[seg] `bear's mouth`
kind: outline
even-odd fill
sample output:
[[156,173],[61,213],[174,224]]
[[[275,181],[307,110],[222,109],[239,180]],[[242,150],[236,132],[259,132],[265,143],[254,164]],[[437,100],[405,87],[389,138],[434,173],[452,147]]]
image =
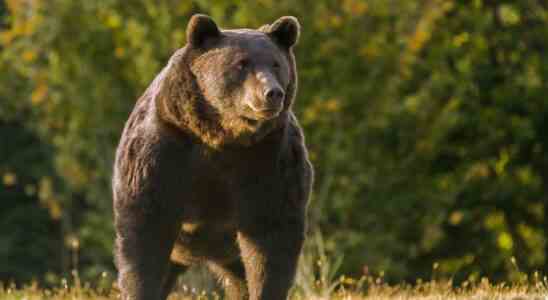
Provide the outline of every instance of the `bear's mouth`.
[[253,117],[257,117],[257,119],[262,119],[262,120],[266,119],[270,119],[274,118],[280,114],[283,108],[282,106],[276,107],[264,107],[258,108],[253,105],[248,105],[253,115]]
[[273,103],[263,100],[259,101],[258,99],[251,99],[247,97],[244,101],[246,107],[247,105],[248,112],[247,116],[252,119],[259,120],[257,121],[263,120],[267,120],[272,119],[278,116],[282,112],[283,108],[283,102],[279,103]]
[[262,117],[267,118],[269,119],[277,116],[281,111],[281,109],[279,108],[267,108],[269,109],[264,109],[257,111],[254,112]]
[[259,120],[254,119],[247,117],[243,116],[242,119],[245,122],[249,125],[252,126],[257,126],[259,122]]
[[260,125],[264,122],[271,120],[279,116],[282,110],[283,109],[267,109],[255,110],[251,109],[251,112],[250,112],[244,116],[241,116],[242,120],[248,124],[249,126],[256,127]]

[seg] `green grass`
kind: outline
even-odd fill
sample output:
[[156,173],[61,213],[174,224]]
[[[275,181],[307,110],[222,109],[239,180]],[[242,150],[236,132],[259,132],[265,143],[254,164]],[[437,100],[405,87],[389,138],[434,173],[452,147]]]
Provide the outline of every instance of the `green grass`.
[[[548,300],[548,281],[546,277],[533,279],[526,282],[511,284],[492,284],[487,279],[483,279],[476,283],[467,282],[455,288],[449,281],[437,281],[421,282],[411,285],[407,284],[391,285],[382,282],[382,279],[364,277],[359,280],[343,277],[335,284],[335,288],[327,291],[320,288],[324,285],[320,282],[315,283],[317,289],[305,291],[297,286],[292,293],[291,299],[296,300],[315,299],[313,300],[330,299],[350,300],[354,299],[367,300],[386,300],[390,299],[401,300],[405,299],[438,300],[462,300],[466,299],[477,300],[497,299],[528,300]],[[117,289],[93,289],[87,286],[70,286],[66,285],[52,289],[41,289],[35,284],[20,288],[16,288],[12,286],[6,286],[0,287],[0,300],[17,300],[53,299],[60,300],[96,300],[119,299]],[[187,299],[221,299],[220,295],[214,292],[197,291],[181,285],[178,291],[170,296],[170,300]]]

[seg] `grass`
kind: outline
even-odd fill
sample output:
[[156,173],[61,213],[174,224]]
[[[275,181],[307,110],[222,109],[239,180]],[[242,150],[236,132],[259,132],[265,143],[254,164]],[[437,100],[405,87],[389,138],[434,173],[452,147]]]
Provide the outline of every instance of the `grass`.
[[[405,299],[414,300],[489,300],[548,300],[548,279],[544,278],[538,278],[517,284],[492,284],[487,279],[483,279],[476,283],[466,282],[460,286],[456,287],[449,281],[439,281],[419,282],[413,285],[408,284],[390,285],[382,282],[382,278],[363,277],[359,279],[341,277],[330,292],[320,290],[306,292],[298,286],[292,292],[291,300],[319,299],[362,300],[401,300]],[[96,300],[119,299],[117,289],[93,289],[88,286],[70,286],[66,284],[54,289],[40,289],[36,283],[22,288],[16,288],[12,286],[0,286],[0,300],[33,300],[44,299],[67,300]],[[170,296],[169,300],[196,299],[222,299],[217,292],[209,293],[187,288],[183,285],[178,291]],[[321,283],[317,281],[316,286],[321,287]]]
[[[487,277],[478,280],[470,279],[458,285],[449,280],[438,279],[427,281],[418,280],[415,284],[404,283],[393,285],[386,283],[383,276],[364,276],[360,278],[338,277],[336,275],[343,259],[342,255],[331,255],[326,251],[322,235],[316,232],[309,241],[300,260],[294,287],[291,292],[290,300],[463,300],[548,300],[548,277],[535,273],[529,276],[521,272],[512,258],[512,263],[516,266],[516,270],[519,274],[517,281],[509,283],[492,283]],[[0,300],[37,300],[41,299],[64,300],[116,300],[120,299],[117,287],[111,284],[113,278],[104,272],[93,287],[89,284],[82,284],[77,271],[73,270],[70,282],[63,278],[58,287],[46,289],[34,283],[21,287],[0,284]],[[205,268],[197,267],[181,277],[176,292],[171,294],[169,300],[198,299],[223,299],[212,278]]]

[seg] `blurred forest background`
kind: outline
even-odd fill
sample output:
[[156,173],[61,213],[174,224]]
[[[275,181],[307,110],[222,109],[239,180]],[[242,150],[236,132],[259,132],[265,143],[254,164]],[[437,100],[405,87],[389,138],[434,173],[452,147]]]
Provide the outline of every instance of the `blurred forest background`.
[[305,130],[317,176],[310,212],[312,232],[321,231],[327,256],[343,258],[339,273],[358,276],[365,272],[383,274],[389,280],[412,280],[437,276],[462,280],[487,276],[499,280],[513,280],[525,273],[548,272],[548,2],[543,0],[413,0],[304,0],[216,1],[150,0],[0,0],[0,281],[25,282],[32,279],[52,283],[77,266],[83,278],[92,280],[105,271],[115,274],[112,259],[113,236],[110,181],[114,152],[124,123],[135,102],[174,51],[185,44],[185,25],[193,13],[209,13],[220,26],[256,28],[283,15],[297,15],[302,25],[302,35],[296,50],[301,83],[295,108]]

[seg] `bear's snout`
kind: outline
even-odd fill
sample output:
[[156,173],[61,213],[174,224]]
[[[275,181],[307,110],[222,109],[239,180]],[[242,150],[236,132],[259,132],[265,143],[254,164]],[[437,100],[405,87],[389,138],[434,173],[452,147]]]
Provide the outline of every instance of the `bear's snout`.
[[275,87],[265,89],[264,94],[264,98],[265,100],[268,104],[268,106],[279,107],[281,108],[283,105],[283,101],[285,97],[285,94],[283,90],[279,87],[275,86]]
[[265,87],[262,94],[259,93],[258,97],[249,102],[248,105],[256,114],[263,118],[267,118],[267,119],[275,117],[282,111],[284,105],[285,93],[277,84]]
[[258,117],[270,119],[275,117],[283,110],[285,97],[285,91],[280,86],[276,78],[269,72],[257,72],[253,80],[249,82],[253,85],[249,88],[256,91],[249,94],[252,97],[246,97],[246,103]]

